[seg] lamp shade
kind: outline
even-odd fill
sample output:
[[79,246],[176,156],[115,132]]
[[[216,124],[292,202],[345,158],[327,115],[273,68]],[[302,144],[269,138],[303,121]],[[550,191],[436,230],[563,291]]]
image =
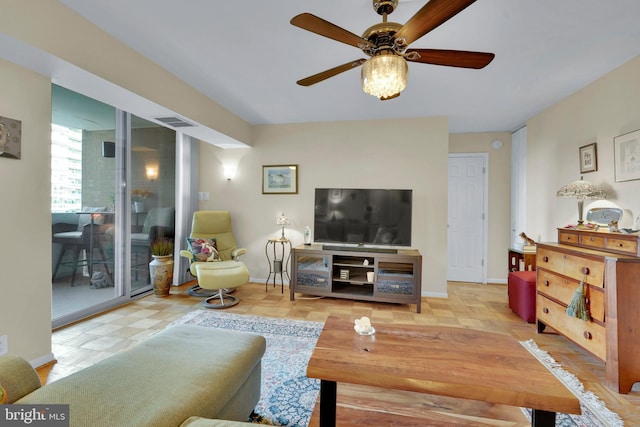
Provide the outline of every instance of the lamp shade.
[[362,67],[361,74],[362,86],[365,93],[380,98],[387,98],[398,95],[401,91],[405,89],[407,82],[408,66],[406,60],[402,57],[396,54],[386,53],[382,53],[371,58],[364,63]]
[[581,176],[581,179],[573,182],[562,187],[557,191],[557,196],[564,198],[590,199],[602,199],[606,198],[606,193],[591,182],[584,180]]
[[277,218],[276,226],[277,225],[282,226],[291,224],[287,216],[283,213]]

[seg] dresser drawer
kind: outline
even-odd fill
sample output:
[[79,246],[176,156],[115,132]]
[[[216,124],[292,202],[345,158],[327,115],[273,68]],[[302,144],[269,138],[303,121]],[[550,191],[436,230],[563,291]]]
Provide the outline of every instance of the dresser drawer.
[[537,306],[537,320],[551,327],[606,362],[606,333],[605,328],[591,321],[585,321],[569,316],[565,312],[565,307],[552,301],[538,293],[536,302]]
[[579,244],[580,238],[579,234],[575,233],[576,232],[571,232],[564,230],[559,230],[558,233],[558,242],[561,243],[577,245]]
[[613,238],[608,238],[606,242],[606,249],[613,250],[635,256],[637,256],[638,250],[638,241],[636,240],[621,239]]
[[[559,276],[543,269],[538,269],[537,274],[537,291],[553,299],[562,302],[566,307],[570,304],[579,286],[580,281]],[[592,318],[601,322],[605,322],[605,297],[603,288],[586,286],[585,296],[586,296],[590,314]]]
[[579,281],[584,279],[591,285],[599,287],[603,287],[604,281],[604,259],[597,259],[587,258],[583,256],[573,255],[542,247],[538,247],[536,264],[538,268],[543,268],[547,270]]
[[585,235],[581,237],[580,241],[582,246],[595,249],[605,249],[605,238],[601,236]]

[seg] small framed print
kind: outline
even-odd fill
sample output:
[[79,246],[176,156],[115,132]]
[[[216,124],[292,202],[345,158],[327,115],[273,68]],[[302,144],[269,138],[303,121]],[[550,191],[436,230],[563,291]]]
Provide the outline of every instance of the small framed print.
[[614,158],[615,180],[617,182],[636,180],[640,179],[640,129],[626,134],[614,137]]
[[292,164],[288,165],[263,165],[262,182],[263,186],[262,190],[262,194],[298,194],[298,165]]
[[579,148],[580,168],[580,173],[584,173],[593,172],[597,171],[597,146],[595,142],[590,144],[586,145]]
[[3,157],[13,159],[21,159],[21,121],[18,120],[0,116],[0,157]]

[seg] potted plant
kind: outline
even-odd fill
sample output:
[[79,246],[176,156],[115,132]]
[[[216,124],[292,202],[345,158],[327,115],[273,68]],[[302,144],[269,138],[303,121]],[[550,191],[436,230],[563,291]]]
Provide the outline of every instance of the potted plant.
[[165,297],[170,294],[170,290],[173,280],[173,274],[174,262],[172,258],[174,248],[174,244],[173,240],[166,238],[163,238],[152,241],[150,247],[153,260],[149,263],[149,270],[151,282],[154,287],[154,295],[158,297]]

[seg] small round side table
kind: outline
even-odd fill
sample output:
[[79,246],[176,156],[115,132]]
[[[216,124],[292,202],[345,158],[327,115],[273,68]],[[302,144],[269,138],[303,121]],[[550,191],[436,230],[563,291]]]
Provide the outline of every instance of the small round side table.
[[269,265],[269,273],[265,285],[265,291],[268,291],[268,283],[273,275],[273,287],[275,287],[277,275],[280,275],[281,285],[281,292],[284,293],[284,278],[285,274],[290,283],[289,268],[289,264],[291,255],[292,247],[290,240],[284,237],[269,239],[265,247],[265,252]]

